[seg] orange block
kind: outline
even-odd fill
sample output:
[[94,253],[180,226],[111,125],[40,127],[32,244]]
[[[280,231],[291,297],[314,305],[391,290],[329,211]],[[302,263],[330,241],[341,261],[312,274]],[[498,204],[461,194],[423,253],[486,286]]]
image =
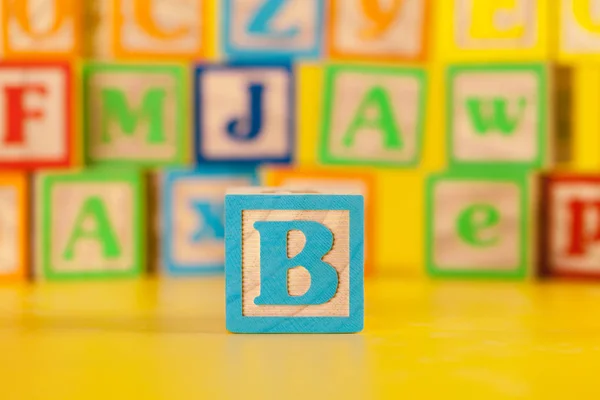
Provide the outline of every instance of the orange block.
[[27,274],[28,254],[29,249],[27,237],[28,233],[28,202],[29,194],[27,177],[24,173],[12,172],[2,172],[0,176],[0,282],[20,280],[25,279]]
[[341,188],[360,192],[365,197],[365,274],[369,275],[374,272],[374,268],[375,234],[374,225],[376,216],[375,213],[375,179],[373,175],[367,172],[318,168],[282,168],[271,168],[267,170],[266,183],[272,186],[289,186],[308,188]]

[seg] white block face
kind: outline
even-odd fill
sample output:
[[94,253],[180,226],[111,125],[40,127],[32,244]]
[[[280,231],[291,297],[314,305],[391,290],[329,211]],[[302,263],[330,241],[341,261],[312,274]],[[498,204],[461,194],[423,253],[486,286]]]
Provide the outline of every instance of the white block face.
[[[109,183],[57,183],[52,186],[50,200],[51,217],[50,222],[50,258],[54,272],[93,272],[122,271],[131,269],[135,259],[134,237],[135,229],[133,225],[134,205],[134,190],[129,184],[123,183],[111,182]],[[102,202],[111,230],[120,249],[120,254],[115,257],[108,258],[104,256],[104,250],[103,241],[92,237],[79,237],[74,242],[69,243],[79,226],[85,232],[98,232],[99,225],[99,218],[93,217],[91,213],[85,214],[85,218],[78,225],[78,219],[85,204],[92,198],[98,198]],[[71,243],[73,247],[73,256],[70,260],[65,257],[65,253]]]
[[[57,15],[57,0],[18,0],[25,9],[25,21],[20,20],[21,16],[14,12],[7,14],[6,38],[9,46],[13,51],[23,52],[44,53],[53,52],[64,53],[71,52],[75,47],[75,39],[78,35],[75,22],[72,16]],[[28,28],[24,27],[23,22],[29,24]]]
[[563,183],[555,182],[551,187],[549,202],[552,206],[549,210],[551,220],[550,225],[551,229],[548,233],[550,237],[548,252],[551,269],[565,272],[600,273],[600,230],[600,186],[596,183],[574,182]]
[[19,232],[18,225],[19,206],[16,189],[4,186],[0,186],[0,275],[13,273],[18,268],[20,247],[18,237]]
[[[490,20],[486,24],[493,24],[494,30],[499,32],[496,37],[473,37],[471,32],[476,18],[482,18],[473,14],[474,2],[486,3],[490,0],[455,0],[454,23],[454,32],[456,43],[459,48],[472,50],[513,49],[526,49],[534,47],[538,40],[538,17],[539,9],[538,0],[515,0],[515,7],[509,8],[497,7],[495,12],[489,15]],[[522,35],[505,35],[505,33],[516,28],[514,27],[522,27]]]
[[[597,30],[600,25],[600,0],[587,0],[582,2],[577,0],[561,0],[560,9],[561,27],[560,42],[561,50],[567,53],[576,54],[596,53],[600,52],[600,31]],[[595,32],[586,28],[587,23],[596,28]],[[584,8],[576,8],[575,3],[581,3]]]
[[178,53],[196,53],[201,46],[202,40],[202,4],[203,0],[143,0],[145,4],[143,10],[149,14],[150,28],[156,30],[156,32],[149,31],[139,20],[136,14],[136,3],[140,0],[118,0],[119,12],[123,19],[123,23],[120,30],[120,44],[126,51],[135,52],[144,52],[161,54]]
[[[172,218],[170,222],[172,235],[170,239],[172,260],[179,267],[195,267],[224,265],[224,240],[215,236],[202,238],[196,241],[192,239],[196,233],[206,228],[212,233],[212,229],[202,214],[196,211],[193,206],[194,202],[210,203],[214,208],[223,210],[224,197],[228,188],[233,187],[248,186],[252,184],[251,179],[237,178],[186,177],[177,179],[173,186],[172,200],[170,205]],[[222,221],[222,214],[217,217]]]
[[[249,32],[249,25],[254,20],[256,15],[268,2],[264,0],[230,0],[230,44],[236,48],[243,49],[293,51],[304,51],[313,49],[321,38],[317,34],[318,30],[319,0],[287,0],[268,22],[268,26],[273,34],[257,34]],[[292,29],[297,31],[292,35],[282,35]]]
[[454,160],[468,162],[519,162],[534,163],[540,155],[538,128],[540,124],[539,112],[544,100],[539,98],[541,84],[537,75],[532,72],[468,72],[459,72],[451,83],[453,90],[451,109],[451,137]]
[[[338,159],[398,163],[411,163],[417,160],[419,151],[420,119],[420,109],[424,90],[419,80],[415,77],[377,73],[344,72],[335,75],[331,121],[327,147],[331,156]],[[395,135],[402,142],[400,146],[386,147],[385,140],[387,134],[380,124],[372,123],[380,120],[385,112],[382,104],[388,104],[395,126]],[[386,96],[384,102],[369,102],[367,107],[360,107],[372,91],[380,88],[384,89]],[[360,114],[370,123],[361,124],[357,131],[352,131],[352,126]],[[350,138],[352,139],[348,147],[345,142]]]
[[[244,316],[349,316],[349,211],[313,211],[281,210],[249,210],[242,212],[242,311]],[[333,233],[334,241],[332,249],[323,257],[323,261],[328,263],[337,270],[339,279],[338,290],[332,299],[326,303],[318,305],[300,305],[296,306],[280,305],[259,306],[254,303],[255,298],[260,295],[260,238],[259,233],[253,226],[256,221],[290,221],[297,220],[316,221],[326,226]],[[288,291],[291,296],[303,295],[310,287],[310,274],[302,268],[294,268],[288,272]],[[294,257],[304,249],[305,238],[301,231],[289,231],[288,236],[288,257]]]
[[[200,105],[202,114],[201,128],[202,142],[200,152],[204,157],[211,159],[245,159],[268,158],[283,158],[289,155],[291,149],[289,121],[292,117],[291,110],[290,76],[284,70],[275,68],[249,68],[247,69],[228,69],[206,70],[201,76],[201,101]],[[259,133],[253,139],[237,140],[230,136],[227,129],[231,121],[240,121],[236,129],[240,129],[243,134],[250,129],[251,118],[261,118]],[[251,99],[250,88],[254,84],[262,84],[264,88],[262,94],[262,118],[251,114],[250,103]]]
[[[64,71],[57,68],[47,67],[30,67],[24,68],[4,66],[0,68],[0,126],[0,162],[12,162],[33,161],[54,162],[64,160],[67,156],[67,133],[68,129],[67,112],[67,78]],[[24,88],[20,95],[14,93],[10,97],[6,90]],[[13,106],[22,111],[21,118],[13,113],[8,112]],[[9,132],[7,128],[9,119],[14,121],[13,129]]]
[[[433,241],[432,245],[433,261],[438,269],[447,271],[458,270],[485,271],[515,271],[520,265],[521,242],[525,240],[520,229],[521,220],[524,216],[520,206],[520,189],[516,184],[506,183],[449,181],[438,182],[433,192]],[[462,233],[459,228],[461,221],[469,224],[471,231]],[[494,214],[499,218],[491,219]]]
[[[169,162],[178,156],[178,128],[183,122],[179,120],[179,110],[183,105],[179,104],[177,93],[178,83],[176,77],[166,73],[156,73],[128,71],[124,72],[112,71],[108,72],[95,72],[90,77],[88,84],[89,93],[86,103],[88,119],[86,125],[88,140],[88,154],[93,161],[119,160]],[[127,109],[121,109],[121,115],[113,112],[103,102],[103,93],[108,90],[116,90],[124,93]],[[153,91],[165,91],[157,109],[143,106]],[[150,130],[155,129],[152,124],[159,124],[151,116],[157,112],[163,114],[158,128],[161,133],[159,141],[151,141]],[[127,117],[132,117],[135,122],[133,129],[128,131]]]
[[381,20],[373,20],[366,13],[363,6],[363,0],[339,0],[334,3],[336,18],[336,24],[332,27],[334,47],[341,53],[360,54],[376,56],[386,56],[411,58],[417,56],[421,53],[423,44],[423,31],[422,27],[425,22],[425,3],[421,0],[369,0],[375,2],[383,15],[388,15],[395,11],[389,25],[382,25]]

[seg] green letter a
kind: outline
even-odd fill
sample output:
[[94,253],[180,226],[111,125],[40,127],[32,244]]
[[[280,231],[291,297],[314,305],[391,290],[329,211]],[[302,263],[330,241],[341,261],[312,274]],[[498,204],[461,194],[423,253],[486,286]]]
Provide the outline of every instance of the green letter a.
[[494,130],[506,136],[513,134],[520,121],[522,120],[527,103],[526,99],[522,97],[517,100],[517,110],[512,118],[508,114],[508,99],[497,97],[491,99],[471,98],[466,99],[466,107],[475,130],[478,135],[482,135]]

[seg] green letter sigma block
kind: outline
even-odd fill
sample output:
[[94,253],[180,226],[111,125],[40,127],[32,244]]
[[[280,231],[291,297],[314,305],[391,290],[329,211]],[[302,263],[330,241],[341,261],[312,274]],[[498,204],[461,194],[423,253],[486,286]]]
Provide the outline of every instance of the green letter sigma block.
[[187,82],[185,67],[176,65],[156,65],[86,64],[83,70],[84,125],[86,141],[85,146],[86,161],[92,164],[156,166],[185,164],[188,145],[186,135],[189,130],[186,91]]
[[426,76],[424,70],[411,68],[331,65],[326,68],[323,118],[319,153],[321,161],[325,164],[358,165],[370,165],[408,167],[417,165],[421,155],[421,147],[424,125],[426,97]]
[[529,206],[529,180],[526,174],[515,172],[503,173],[487,170],[487,172],[453,173],[432,176],[428,180],[426,188],[426,262],[428,273],[434,277],[481,278],[524,278],[530,261],[531,237],[530,232],[533,216]]
[[447,74],[448,87],[446,100],[448,153],[449,165],[455,170],[462,167],[466,169],[486,165],[523,168],[543,167],[548,162],[548,106],[549,102],[547,85],[548,77],[546,66],[542,64],[487,64],[485,65],[456,65],[449,68]]
[[140,174],[124,170],[106,171],[91,170],[86,172],[41,174],[38,178],[37,185],[38,241],[37,245],[39,255],[37,273],[42,279],[53,280],[122,277],[131,277],[140,275],[143,269],[144,258],[145,212],[143,182]]

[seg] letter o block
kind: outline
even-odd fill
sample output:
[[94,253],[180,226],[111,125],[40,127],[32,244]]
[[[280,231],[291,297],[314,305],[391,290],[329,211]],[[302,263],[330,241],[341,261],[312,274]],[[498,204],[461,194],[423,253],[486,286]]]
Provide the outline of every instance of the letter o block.
[[528,178],[524,173],[508,173],[496,170],[479,173],[455,173],[431,176],[427,182],[426,195],[426,264],[428,273],[433,277],[452,278],[505,278],[520,279],[525,277],[530,263],[531,243],[531,234],[533,215],[531,211]]
[[259,188],[230,191],[225,199],[226,227],[226,321],[228,330],[235,333],[348,333],[362,331],[364,318],[363,267],[364,201],[362,195],[327,192]]

